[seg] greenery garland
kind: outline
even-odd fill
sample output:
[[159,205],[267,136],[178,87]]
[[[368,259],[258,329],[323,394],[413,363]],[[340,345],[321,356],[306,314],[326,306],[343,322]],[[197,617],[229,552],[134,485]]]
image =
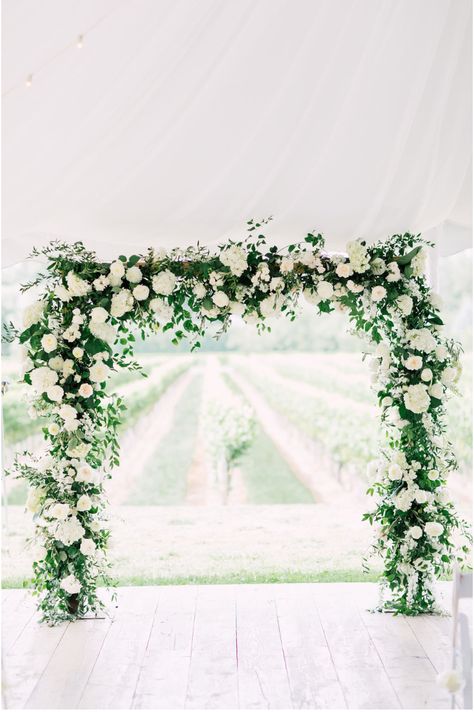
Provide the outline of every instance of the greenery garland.
[[267,221],[249,222],[246,239],[221,245],[215,254],[203,247],[154,251],[104,264],[81,244],[54,243],[32,254],[47,257],[47,271],[22,289],[43,286],[42,298],[26,310],[23,332],[9,331],[25,345],[24,379],[31,391],[30,415],[50,419],[43,430],[49,452],[38,459],[27,453],[17,457],[13,470],[30,484],[27,506],[36,522],[33,584],[44,620],[53,625],[101,608],[97,590],[98,581],[110,586],[106,551],[109,535],[103,484],[119,461],[117,431],[125,405],[105,390],[109,376],[117,367],[140,368],[133,360],[133,328],[138,326],[143,337],[159,329],[170,332],[175,343],[188,336],[194,349],[210,324],[218,324],[220,334],[227,329],[234,314],[265,331],[269,319],[282,313],[294,320],[301,292],[317,312],[346,311],[355,332],[364,337],[385,436],[379,458],[368,466],[375,483],[368,492],[376,497],[375,508],[364,517],[377,527],[373,551],[384,558],[383,584],[390,593],[382,607],[410,615],[435,611],[433,580],[448,570],[455,557],[462,561],[469,549],[465,539],[455,543],[456,531],[470,539],[465,524],[457,515],[446,491],[446,477],[456,466],[443,421],[445,399],[458,381],[460,345],[443,337],[438,299],[430,290],[424,276],[425,241],[415,234],[395,235],[370,247],[361,239],[348,243],[346,255],[325,253],[322,235],[308,234],[304,241],[281,250],[269,245],[260,230]]

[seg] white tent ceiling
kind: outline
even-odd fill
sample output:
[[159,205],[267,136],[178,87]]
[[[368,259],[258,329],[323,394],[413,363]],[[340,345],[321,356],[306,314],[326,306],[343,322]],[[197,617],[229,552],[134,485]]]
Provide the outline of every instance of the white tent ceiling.
[[[3,0],[3,215],[4,263],[20,261],[34,245],[56,236],[81,240],[104,256],[146,249],[150,245],[186,245],[198,241],[209,244],[241,234],[248,218],[274,215],[271,240],[282,245],[300,238],[313,228],[326,234],[328,249],[340,249],[347,240],[360,235],[373,240],[398,231],[436,231],[444,253],[470,245],[471,226],[471,0],[73,0]],[[76,36],[84,33],[83,49],[76,48]],[[32,85],[27,89],[24,78],[33,73]]]

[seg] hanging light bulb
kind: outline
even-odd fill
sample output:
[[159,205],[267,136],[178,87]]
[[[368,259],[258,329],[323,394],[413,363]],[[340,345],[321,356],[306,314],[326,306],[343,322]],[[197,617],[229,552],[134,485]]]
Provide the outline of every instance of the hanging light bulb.
[[83,47],[83,40],[84,38],[82,34],[79,34],[77,38],[76,45],[78,49],[82,49]]
[[25,82],[25,86],[28,88],[32,86],[33,79],[33,75],[31,74],[29,74],[26,79]]

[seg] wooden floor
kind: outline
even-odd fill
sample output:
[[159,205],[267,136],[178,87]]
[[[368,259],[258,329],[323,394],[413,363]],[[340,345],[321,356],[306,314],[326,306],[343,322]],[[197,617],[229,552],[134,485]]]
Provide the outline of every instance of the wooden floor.
[[[109,608],[110,617],[100,620],[84,620],[52,629],[38,623],[31,596],[19,590],[3,591],[3,656],[4,706],[9,708],[156,709],[208,708],[223,709],[348,708],[352,709],[449,708],[449,697],[434,684],[438,672],[448,666],[450,619],[441,617],[405,618],[367,612],[378,599],[374,584],[272,584],[266,585],[119,588],[118,607]],[[443,597],[450,592],[444,584]]]

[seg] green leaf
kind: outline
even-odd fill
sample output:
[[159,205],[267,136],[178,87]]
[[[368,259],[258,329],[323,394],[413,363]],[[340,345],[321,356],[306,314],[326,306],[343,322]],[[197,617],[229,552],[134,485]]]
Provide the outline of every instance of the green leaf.
[[136,255],[132,255],[129,259],[128,262],[128,266],[131,267],[133,266],[139,261],[140,257]]
[[410,263],[415,256],[419,253],[422,248],[421,244],[412,250],[408,253],[399,257],[395,258],[395,260],[398,264],[402,266],[410,264]]

